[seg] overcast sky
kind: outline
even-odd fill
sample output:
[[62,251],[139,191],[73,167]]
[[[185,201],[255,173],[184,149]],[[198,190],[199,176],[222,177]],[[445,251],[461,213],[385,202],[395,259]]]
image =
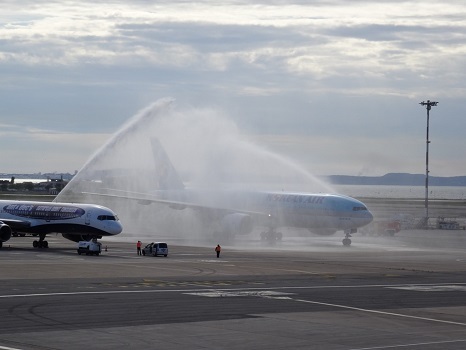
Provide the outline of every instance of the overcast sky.
[[453,0],[435,1],[274,0],[270,1],[239,0],[161,1],[59,1],[1,0],[0,7],[0,172],[74,172],[134,114],[160,98],[171,97],[183,108],[213,108],[230,117],[246,137],[269,150],[289,157],[314,174],[382,175],[389,172],[425,173],[426,109],[418,103],[429,99],[440,102],[430,113],[430,169],[433,176],[466,175],[466,2]]

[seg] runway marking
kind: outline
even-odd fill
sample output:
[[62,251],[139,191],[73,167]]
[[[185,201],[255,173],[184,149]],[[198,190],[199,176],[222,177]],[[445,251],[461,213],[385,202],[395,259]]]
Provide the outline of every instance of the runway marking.
[[[322,275],[326,273],[321,273],[309,271],[293,269],[285,269],[269,267],[259,267],[257,268],[264,269],[275,271],[292,272],[305,274],[318,275]],[[247,267],[250,268],[252,267]]]
[[[185,293],[190,292],[196,292],[215,291],[220,289],[214,289],[175,289],[153,290],[122,290],[100,291],[60,292],[41,293],[21,294],[0,295],[0,299],[7,298],[33,297],[42,296],[55,296],[78,295],[116,294],[131,293],[156,293],[179,292]],[[325,286],[294,286],[272,287],[266,288],[269,290],[289,290],[312,289],[344,289],[367,288],[391,288],[407,286],[431,286],[452,285],[452,283],[437,284],[412,284],[408,285],[404,284],[396,285],[379,284],[369,285],[347,285]],[[245,287],[243,288],[222,288],[221,291],[234,291],[247,290],[251,291],[256,290],[264,290],[264,287]],[[460,282],[458,283],[453,283],[453,285],[466,285],[466,283]]]
[[301,270],[284,269],[280,269],[270,268],[271,269],[277,271],[295,272],[299,273],[308,274],[317,275],[321,273],[307,271]]
[[432,286],[403,286],[391,287],[387,287],[385,288],[392,289],[410,290],[417,291],[428,292],[449,291],[466,291],[466,286],[456,285],[434,285]]
[[408,315],[397,313],[382,311],[367,309],[336,304],[312,301],[301,299],[295,299],[288,297],[280,297],[280,299],[286,299],[306,303],[328,306],[345,309],[377,314],[393,316],[405,318],[417,319],[418,320],[428,321],[440,323],[450,324],[462,326],[466,326],[466,323],[450,321],[417,316]]
[[238,292],[216,290],[218,291],[203,292],[185,293],[182,294],[209,297],[245,297],[249,296],[266,297],[275,296],[292,295],[295,293],[291,293],[272,291],[268,290],[256,291],[236,291]]
[[22,349],[14,348],[10,347],[0,346],[0,349],[5,350],[20,350]]
[[403,347],[422,346],[438,344],[442,344],[457,343],[466,342],[466,340],[462,339],[457,340],[429,342],[415,343],[386,346],[367,347],[363,348],[359,348],[349,349],[352,350],[367,350],[386,349],[390,349]]
[[184,294],[208,297],[236,297],[253,296],[272,299],[287,300],[312,304],[328,306],[345,309],[385,315],[428,321],[455,325],[466,326],[466,323],[443,320],[397,313],[367,309],[336,304],[300,299],[296,299],[285,295],[292,295],[295,293],[278,292],[270,290],[254,291],[235,291],[215,290],[217,291],[195,292],[182,293]]
[[149,287],[154,286],[167,287],[180,287],[184,286],[199,287],[211,287],[228,286],[232,286],[240,284],[251,284],[250,282],[242,281],[231,281],[227,280],[223,281],[185,281],[183,282],[158,280],[144,279],[143,282],[139,282],[136,284],[132,284],[135,286],[144,286]]

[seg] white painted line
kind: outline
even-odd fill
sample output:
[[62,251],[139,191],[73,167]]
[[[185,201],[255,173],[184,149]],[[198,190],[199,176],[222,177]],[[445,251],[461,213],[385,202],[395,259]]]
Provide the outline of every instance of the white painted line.
[[292,298],[285,295],[292,295],[295,293],[285,293],[268,290],[256,291],[232,291],[214,290],[216,291],[205,292],[183,293],[184,294],[208,297],[239,297],[252,296],[264,298],[284,300],[288,300],[318,305],[322,305],[358,311],[370,313],[400,317],[440,323],[451,324],[455,325],[466,326],[466,323],[443,320],[402,314],[361,308],[354,307],[343,305],[319,302]]
[[305,274],[318,275],[322,273],[308,271],[300,270],[286,269],[268,268],[274,271],[294,272],[299,273]]
[[182,294],[191,295],[209,297],[245,297],[249,296],[264,297],[279,296],[288,295],[292,295],[295,293],[289,293],[273,291],[268,290],[256,291],[226,291],[216,290],[218,291],[204,292],[184,293]]
[[435,322],[440,323],[457,325],[462,326],[466,326],[466,323],[450,321],[430,318],[402,314],[389,312],[366,309],[336,304],[326,303],[314,301],[310,301],[301,299],[296,299],[290,298],[288,299],[292,300],[305,303],[328,306],[345,309],[358,311],[377,314],[393,316],[398,317],[415,319],[419,320]]
[[[196,289],[165,289],[161,290],[157,289],[131,290],[117,290],[105,291],[83,292],[62,292],[40,293],[22,294],[0,295],[0,299],[5,298],[33,297],[38,296],[58,296],[56,295],[64,296],[69,295],[110,294],[137,293],[161,293],[180,292],[184,293],[193,292],[220,291],[245,291],[264,290],[264,287],[246,287],[242,288],[224,288],[220,289],[216,288]],[[423,286],[461,285],[466,285],[466,283],[461,282],[457,283],[431,284],[412,284],[408,285],[404,284],[396,285],[379,284],[369,285],[342,285],[330,286],[326,285],[316,286],[297,286],[275,287],[269,287],[268,290],[288,290],[333,289],[344,289],[367,288],[393,288],[400,287]]]
[[415,291],[429,292],[448,291],[466,291],[466,286],[454,285],[435,285],[433,286],[403,286],[391,287],[387,287],[385,288],[392,289],[410,290]]
[[23,349],[14,348],[10,347],[0,346],[0,349],[3,350],[21,350]]
[[396,348],[407,347],[420,346],[420,347],[428,345],[443,344],[457,343],[466,342],[466,340],[462,339],[457,340],[443,341],[431,342],[415,343],[387,346],[367,347],[363,348],[359,348],[349,349],[352,350],[367,350],[386,349],[392,349]]

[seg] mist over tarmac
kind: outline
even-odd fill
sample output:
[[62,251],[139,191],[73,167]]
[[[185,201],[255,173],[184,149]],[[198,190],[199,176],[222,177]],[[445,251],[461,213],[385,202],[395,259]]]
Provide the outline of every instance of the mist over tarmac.
[[[160,178],[168,173],[167,165],[155,156],[151,144],[151,139],[158,139],[185,186],[191,188],[204,188],[206,192],[218,190],[257,190],[320,193],[331,193],[335,192],[329,185],[306,171],[291,160],[271,152],[248,139],[228,117],[225,112],[210,108],[179,107],[172,99],[163,99],[155,102],[135,115],[100,148],[87,162],[61,193],[57,196],[56,201],[100,204],[115,210],[124,225],[124,232],[117,238],[135,240],[141,237],[150,237],[150,241],[165,240],[169,237],[189,243],[200,243],[213,244],[211,229],[204,224],[195,210],[187,208],[179,210],[164,205],[129,199],[99,196],[95,193],[104,193],[119,196],[143,197],[161,189]],[[256,229],[251,235],[258,234]]]

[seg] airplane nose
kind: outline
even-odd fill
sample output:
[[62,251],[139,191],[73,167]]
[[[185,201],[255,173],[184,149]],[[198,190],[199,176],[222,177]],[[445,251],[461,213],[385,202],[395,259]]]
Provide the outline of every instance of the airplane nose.
[[367,209],[366,221],[365,225],[366,225],[372,222],[373,220],[373,214],[368,210]]
[[117,221],[114,221],[109,229],[109,231],[112,235],[116,235],[121,233],[123,229],[123,227],[121,223]]

